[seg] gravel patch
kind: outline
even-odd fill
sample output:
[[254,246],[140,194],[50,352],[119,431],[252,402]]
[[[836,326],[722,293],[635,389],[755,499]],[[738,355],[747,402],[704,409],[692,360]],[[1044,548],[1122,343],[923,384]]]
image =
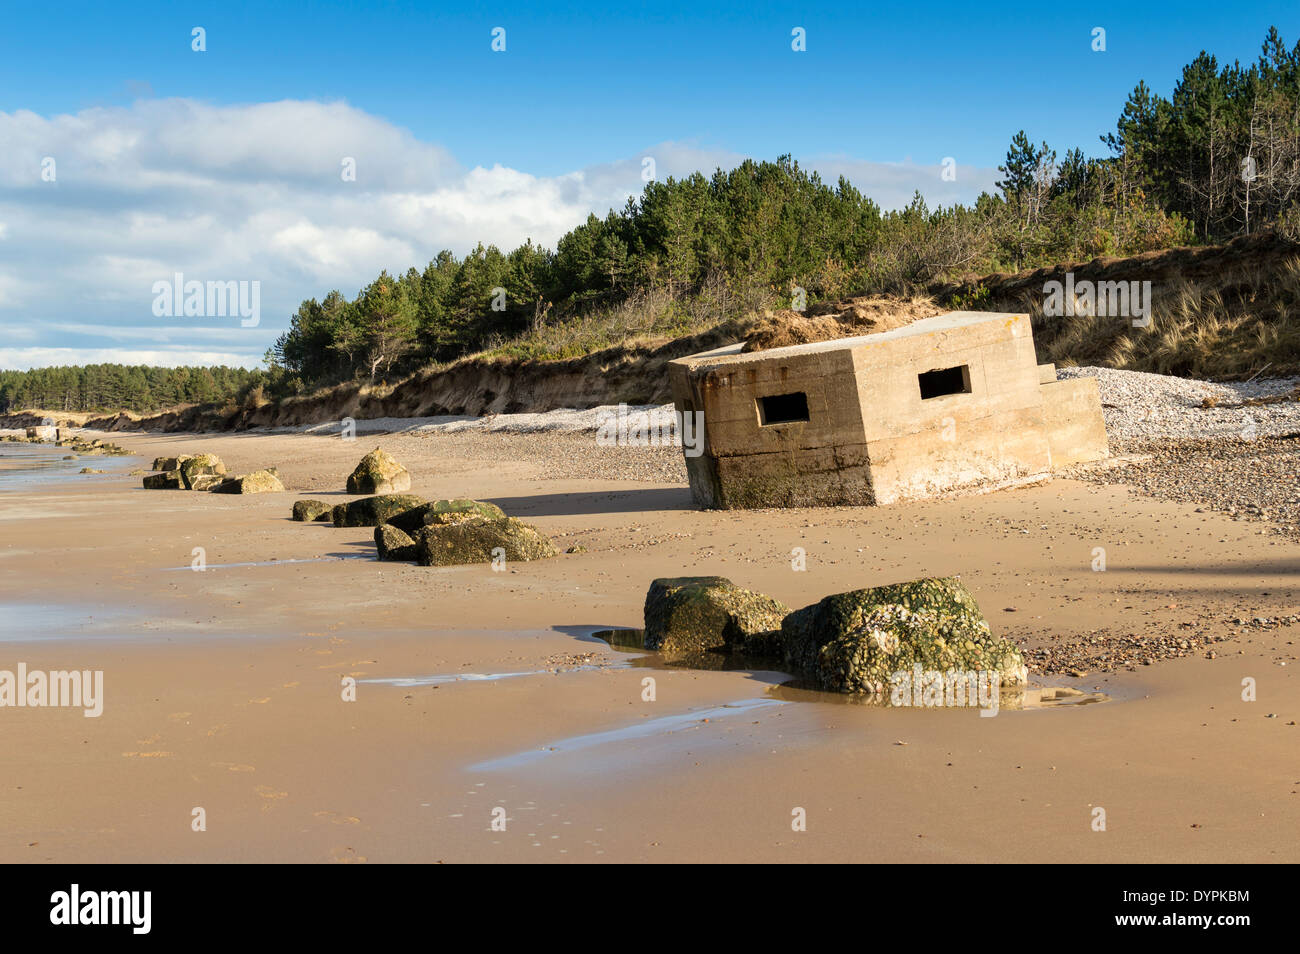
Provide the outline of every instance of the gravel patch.
[[[1249,439],[1256,437],[1300,432],[1300,402],[1293,398],[1300,378],[1274,378],[1247,382],[1219,383],[1141,372],[1095,367],[1057,368],[1058,380],[1093,376],[1098,382],[1107,430],[1115,451],[1145,450],[1148,443],[1174,440]],[[1242,403],[1291,394],[1293,399],[1273,404],[1249,405]],[[1202,406],[1208,400],[1214,407]]]
[[[1217,644],[1234,641],[1251,632],[1265,632],[1300,625],[1300,615],[1268,617],[1233,617],[1202,612],[1197,619],[1177,623],[1177,632],[1170,632],[1165,622],[1154,624],[1144,633],[1113,633],[1103,630],[1093,630],[1048,646],[1027,650],[1025,654],[1027,669],[1037,674],[1082,677],[1095,672],[1136,671],[1138,666],[1152,665],[1161,660],[1197,656],[1208,659],[1241,652]],[[1281,663],[1297,660],[1294,653],[1284,653],[1288,658]]]
[[1091,367],[1058,369],[1058,378],[1096,377],[1113,454],[1134,457],[1109,468],[1080,468],[1075,474],[1095,483],[1128,485],[1144,495],[1227,514],[1235,519],[1268,522],[1264,532],[1300,537],[1300,391],[1300,378],[1276,378],[1246,382],[1216,383],[1141,372]]

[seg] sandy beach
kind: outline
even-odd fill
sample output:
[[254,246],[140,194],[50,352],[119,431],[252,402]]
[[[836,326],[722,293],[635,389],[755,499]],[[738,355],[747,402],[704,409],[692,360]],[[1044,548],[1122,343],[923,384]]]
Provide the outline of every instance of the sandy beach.
[[[0,723],[0,862],[201,861],[401,862],[564,861],[1170,862],[1299,861],[1300,784],[1295,761],[1300,688],[1295,678],[1300,542],[1262,520],[1241,520],[1190,501],[1156,499],[1116,483],[1068,479],[996,493],[875,508],[709,512],[694,509],[674,449],[595,448],[584,435],[362,434],[355,442],[324,434],[125,434],[108,435],[137,457],[82,460],[32,482],[6,472],[0,492],[0,668],[103,670],[103,715],[53,708],[6,709]],[[1027,649],[1033,687],[1068,687],[1104,701],[999,711],[887,709],[784,686],[790,675],[772,671],[701,671],[613,647],[590,634],[640,624],[647,586],[657,576],[720,575],[798,607],[850,589],[946,574],[961,575],[995,631]],[[488,499],[576,552],[493,571],[487,566],[437,568],[376,561],[371,530],[290,521],[291,502],[303,495],[340,503],[345,476],[377,444],[406,464],[416,495]],[[246,496],[146,491],[126,471],[164,454],[216,452],[236,473],[275,464],[289,492]],[[792,570],[794,547],[806,549],[807,570]],[[1244,679],[1255,680],[1257,701],[1242,701]],[[344,701],[345,677],[356,679],[356,701]],[[1095,548],[1105,548],[1106,570],[1094,571]],[[77,475],[87,463],[109,474]],[[801,808],[807,831],[791,830]]]

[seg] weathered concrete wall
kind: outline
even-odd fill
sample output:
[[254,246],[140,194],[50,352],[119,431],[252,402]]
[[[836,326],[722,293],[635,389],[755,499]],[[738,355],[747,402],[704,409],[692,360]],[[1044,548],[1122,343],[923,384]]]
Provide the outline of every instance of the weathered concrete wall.
[[[953,313],[865,339],[864,345],[854,349],[876,500],[879,504],[928,495],[974,483],[1017,481],[1050,472],[1051,459],[1042,416],[1038,371],[1028,316]],[[926,371],[964,366],[970,391],[922,399],[918,377]]]
[[[775,359],[771,353],[741,354],[737,347],[672,363],[670,381],[678,411],[700,410],[704,414],[705,454],[687,462],[693,494],[701,505],[724,508],[747,508],[873,503],[861,416],[851,353],[843,349],[787,353]],[[796,393],[805,394],[808,420],[764,424],[759,405],[763,398]]]
[[[955,312],[877,334],[744,354],[738,344],[670,363],[670,385],[678,411],[704,413],[704,455],[686,459],[693,495],[702,506],[728,508],[890,503],[974,484],[1005,484],[1048,476],[1054,466],[1108,455],[1095,382],[1055,382],[1055,367],[1037,365],[1028,315]],[[806,420],[765,420],[765,397],[804,394]]]
[[1041,385],[1044,410],[1044,419],[1049,439],[1053,467],[1058,468],[1077,463],[1108,458],[1110,454],[1096,378],[1074,378]]

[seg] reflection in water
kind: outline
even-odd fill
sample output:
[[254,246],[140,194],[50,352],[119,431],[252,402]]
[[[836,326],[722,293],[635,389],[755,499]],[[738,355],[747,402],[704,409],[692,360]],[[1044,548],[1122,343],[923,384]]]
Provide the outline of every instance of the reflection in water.
[[683,713],[641,721],[625,727],[564,738],[538,748],[468,766],[470,771],[490,771],[525,767],[542,760],[577,752],[581,752],[626,741],[664,736],[686,729],[703,729],[719,720],[788,704],[780,700],[763,698],[742,700],[732,703],[705,708],[693,709]]
[[[632,660],[631,666],[657,668],[686,668],[716,671],[772,672],[783,664],[777,660],[749,658],[722,652],[697,652],[677,655],[649,653]],[[1089,693],[1067,687],[1001,687],[997,709],[1018,710],[1093,704],[1110,700],[1108,695],[1098,692]],[[803,680],[787,676],[782,683],[771,688],[770,695],[783,700],[901,708],[906,706],[893,706],[888,693],[879,695],[827,692]],[[592,636],[605,641],[617,650],[647,652],[644,648],[644,631],[639,629],[611,629],[592,632]]]
[[77,456],[70,449],[51,445],[28,445],[0,442],[0,489],[7,490],[24,489],[30,485],[47,485],[52,481],[86,480],[86,476],[79,473],[82,467],[90,466],[107,471],[106,476],[118,474],[138,465],[139,457],[100,455]]
[[54,604],[36,603],[0,602],[0,642],[21,642],[63,637],[94,637],[119,633],[128,611],[122,608],[69,603]]
[[[996,710],[1023,710],[1067,706],[1077,706],[1109,701],[1111,697],[1099,692],[1088,693],[1068,688],[1022,687],[1001,687]],[[919,708],[915,705],[897,706],[892,704],[888,692],[880,695],[826,692],[801,681],[792,681],[772,689],[771,695],[790,701],[820,702],[886,708]],[[925,708],[970,709],[974,706],[945,706],[940,705]]]
[[167,572],[187,570],[194,572],[205,572],[210,570],[223,569],[257,567],[270,567],[282,565],[311,563],[330,562],[353,559],[361,559],[373,561],[374,557],[367,554],[349,554],[345,555],[312,558],[293,558],[219,564],[206,563],[203,570],[198,570],[192,565],[162,568],[162,572]]
[[431,686],[460,682],[494,682],[517,677],[589,671],[614,668],[626,668],[627,664],[620,662],[611,666],[593,665],[580,665],[548,669],[482,674],[476,673],[439,674],[414,677],[394,677],[359,679],[359,683],[386,685],[403,688]]

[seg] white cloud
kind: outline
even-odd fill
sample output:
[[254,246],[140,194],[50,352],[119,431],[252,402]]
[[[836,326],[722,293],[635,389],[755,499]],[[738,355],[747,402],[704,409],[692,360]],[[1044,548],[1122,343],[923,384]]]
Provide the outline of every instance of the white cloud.
[[[294,101],[224,106],[170,98],[46,117],[27,111],[0,114],[0,236],[6,252],[0,267],[0,342],[31,346],[0,351],[0,367],[19,362],[117,360],[257,364],[300,301],[337,288],[351,295],[384,268],[397,272],[427,264],[443,247],[462,255],[480,241],[508,250],[528,239],[550,246],[593,211],[602,216],[642,190],[642,158],[654,157],[658,179],[735,166],[746,156],[689,143],[663,142],[635,155],[549,178],[498,165],[465,169],[441,146],[419,141],[407,131],[345,103]],[[959,167],[957,183],[942,183],[937,166],[870,163],[846,157],[800,157],[832,185],[841,172],[885,208],[902,206],[919,187],[935,202],[968,201],[992,183],[993,172]],[[152,284],[177,272],[201,281],[258,280],[261,284],[263,322],[256,328],[241,329],[236,320],[181,326],[151,316]],[[160,349],[121,350],[115,345],[151,335]],[[356,181],[342,180],[343,158],[356,160]],[[41,179],[44,157],[55,159],[55,181]],[[210,351],[204,337],[216,331],[226,351]]]
[[41,367],[112,363],[132,365],[175,366],[191,366],[204,367],[222,365],[234,367],[249,366],[246,356],[239,353],[196,350],[188,347],[181,350],[166,350],[99,348],[0,348],[0,369],[25,370]]

